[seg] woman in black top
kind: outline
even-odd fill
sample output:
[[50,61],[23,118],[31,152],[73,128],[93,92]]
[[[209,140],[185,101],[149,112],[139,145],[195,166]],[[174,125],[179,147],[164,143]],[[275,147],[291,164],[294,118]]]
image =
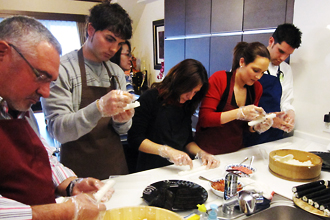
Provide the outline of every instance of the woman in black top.
[[128,133],[129,146],[140,150],[137,166],[137,170],[140,171],[165,166],[173,163],[176,165],[189,165],[191,169],[193,165],[190,156],[201,158],[203,163],[208,168],[214,168],[219,166],[220,162],[214,158],[214,156],[200,149],[198,145],[193,141],[191,121],[191,117],[208,90],[208,82],[207,73],[204,67],[199,61],[191,59],[186,59],[175,66],[170,70],[162,82],[153,84],[151,88],[142,94],[139,100],[141,106],[135,109],[132,126]]

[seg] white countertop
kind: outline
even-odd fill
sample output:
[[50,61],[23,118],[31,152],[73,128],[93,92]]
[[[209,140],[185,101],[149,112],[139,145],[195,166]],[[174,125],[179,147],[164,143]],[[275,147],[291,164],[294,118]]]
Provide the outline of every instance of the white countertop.
[[[281,195],[290,199],[292,198],[292,194],[291,190],[293,186],[305,183],[286,180],[277,177],[270,173],[268,166],[268,155],[272,150],[281,149],[294,149],[308,151],[326,151],[327,146],[322,144],[295,137],[290,137],[285,139],[254,146],[232,153],[215,156],[222,162],[218,168],[209,170],[205,170],[185,175],[179,175],[178,172],[183,170],[187,170],[189,166],[181,167],[172,165],[165,167],[122,176],[115,177],[116,184],[114,185],[115,192],[110,200],[106,204],[108,209],[117,208],[127,206],[147,205],[141,197],[144,189],[151,184],[163,180],[187,180],[198,184],[204,187],[208,192],[208,198],[205,204],[207,208],[213,203],[218,205],[222,204],[223,199],[212,193],[209,182],[198,179],[200,175],[210,179],[218,179],[224,177],[226,173],[225,168],[228,164],[241,162],[246,157],[256,156],[252,165],[257,171],[251,178],[240,178],[240,182],[247,183],[254,181],[267,191],[273,191]],[[319,179],[330,180],[330,172],[326,172],[322,171]],[[194,160],[194,168],[197,168],[201,166],[201,162],[198,160]],[[182,217],[192,212],[188,211],[186,212],[178,212]],[[248,164],[249,161],[244,162]]]

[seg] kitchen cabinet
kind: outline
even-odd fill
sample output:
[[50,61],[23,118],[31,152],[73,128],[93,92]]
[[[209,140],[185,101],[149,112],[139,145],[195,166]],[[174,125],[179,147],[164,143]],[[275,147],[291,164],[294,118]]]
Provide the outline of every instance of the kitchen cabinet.
[[210,43],[210,39],[209,37],[207,38],[202,38],[190,39],[186,39],[186,43],[185,58],[192,58],[197,60],[201,62],[204,66],[207,72],[209,72],[209,53]]
[[285,23],[286,19],[286,0],[262,0],[264,1],[256,0],[245,0],[244,11],[243,26],[243,30],[265,29],[268,28],[276,28],[280,24]]
[[240,31],[242,30],[243,10],[243,0],[213,0],[212,3],[211,26],[211,33],[227,32]]
[[164,52],[168,58],[167,58],[165,63],[164,61],[164,65],[165,73],[167,73],[170,68],[171,68],[184,59],[185,59],[185,40],[181,39],[182,40],[171,40],[165,41],[165,48]]
[[207,70],[210,77],[215,71],[222,70],[230,70],[232,62],[232,52],[237,42],[244,41],[250,42],[259,41],[263,43],[267,46],[271,33],[246,34],[245,31],[257,31],[261,29],[274,29],[280,24],[287,22],[292,23],[294,0],[265,0],[261,1],[255,0],[180,0],[165,0],[165,72],[182,60],[188,58],[193,58],[202,62]]
[[242,41],[249,42],[247,43],[258,41],[262,43],[266,46],[268,46],[269,39],[272,35],[272,33],[262,33],[258,34],[255,34],[243,35],[243,37]]
[[187,0],[186,3],[186,35],[211,33],[210,32],[211,8],[211,0]]
[[[165,34],[165,39],[166,37],[177,36],[181,36],[185,35],[185,1],[179,0],[166,0],[165,3],[165,11],[164,26],[166,27]],[[172,45],[167,45],[170,46]]]
[[242,35],[237,35],[235,36],[223,36],[213,37],[211,38],[210,57],[210,67],[209,76],[213,74],[213,73],[217,71],[222,70],[230,71],[231,69],[232,62],[233,56],[233,49],[236,45],[238,41],[239,43],[241,40]]

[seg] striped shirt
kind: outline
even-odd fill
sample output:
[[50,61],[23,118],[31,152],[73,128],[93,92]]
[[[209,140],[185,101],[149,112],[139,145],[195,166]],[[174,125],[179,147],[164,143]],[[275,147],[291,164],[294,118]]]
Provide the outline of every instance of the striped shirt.
[[[53,155],[55,148],[48,145],[44,138],[40,137],[36,120],[34,116],[32,110],[30,110],[27,115],[26,118],[30,124],[33,129],[34,129],[44,145],[46,150],[48,154],[50,164],[52,172],[52,177],[53,183],[55,188],[62,182],[66,179],[72,176],[76,176],[73,171],[68,168],[64,166],[58,161],[56,156]],[[20,220],[27,219],[32,219],[32,211],[31,206],[18,202],[8,198],[6,198],[0,195],[0,219]],[[5,101],[0,97],[0,120],[9,120],[12,118],[8,114],[8,107]],[[21,116],[22,114],[18,115]]]

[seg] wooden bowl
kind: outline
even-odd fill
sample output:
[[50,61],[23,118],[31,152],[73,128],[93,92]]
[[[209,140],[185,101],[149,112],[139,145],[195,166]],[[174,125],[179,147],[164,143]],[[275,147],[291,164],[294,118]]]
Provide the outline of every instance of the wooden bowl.
[[167,219],[165,220],[183,220],[183,217],[172,211],[170,211],[166,209],[150,206],[130,206],[132,207],[127,207],[117,208],[109,210],[107,210],[103,219],[104,220],[142,220],[146,219],[159,220]]
[[[313,179],[318,178],[321,172],[322,164],[322,159],[318,156],[312,153],[307,152],[298,150],[288,149],[281,149],[270,152],[269,157],[269,168],[272,173],[277,176],[289,180],[309,180]],[[301,162],[310,161],[312,162],[312,165],[307,166],[290,164],[277,160],[273,157],[276,155],[283,157],[289,154],[293,154],[293,159],[298,160]]]

